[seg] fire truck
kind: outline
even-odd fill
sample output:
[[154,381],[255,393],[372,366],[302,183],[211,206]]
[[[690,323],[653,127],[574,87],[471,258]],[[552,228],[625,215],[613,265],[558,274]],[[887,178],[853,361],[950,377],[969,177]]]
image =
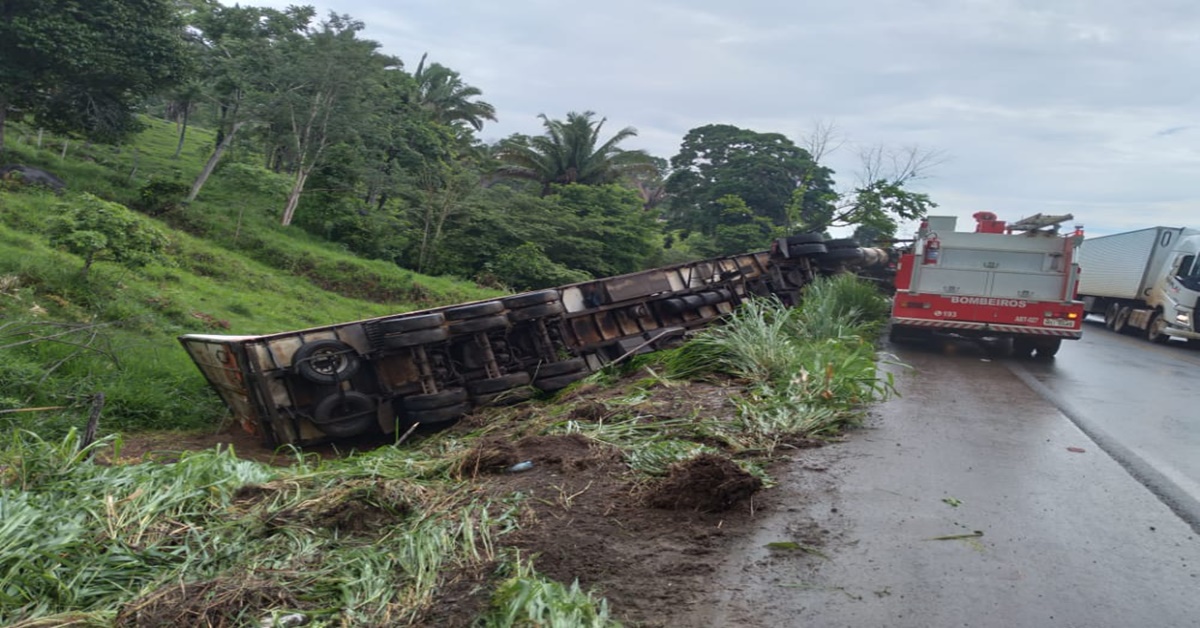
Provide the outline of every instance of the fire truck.
[[1060,234],[1060,225],[1074,218],[1070,215],[1047,216],[1039,214],[1008,225],[990,212],[976,212],[974,232],[956,231],[956,216],[930,216],[922,224],[910,251],[902,255],[897,269],[896,288],[892,309],[890,338],[894,341],[926,339],[939,333],[1011,344],[1013,355],[1020,357],[1053,357],[1058,351],[1063,339],[1076,340],[1082,336],[1083,303],[1075,299],[1080,270],[1076,262],[1076,250],[1084,238],[1081,226]]

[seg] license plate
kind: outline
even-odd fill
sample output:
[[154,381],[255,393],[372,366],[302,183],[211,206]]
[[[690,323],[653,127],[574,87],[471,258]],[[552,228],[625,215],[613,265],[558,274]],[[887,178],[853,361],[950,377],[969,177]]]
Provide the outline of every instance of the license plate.
[[1074,327],[1074,321],[1070,319],[1043,319],[1043,325],[1051,327]]

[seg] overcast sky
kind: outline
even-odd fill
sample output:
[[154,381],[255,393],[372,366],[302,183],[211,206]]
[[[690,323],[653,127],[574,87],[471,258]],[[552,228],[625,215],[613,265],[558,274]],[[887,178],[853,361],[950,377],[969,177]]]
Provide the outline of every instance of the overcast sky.
[[622,146],[670,158],[687,130],[717,122],[786,135],[801,144],[817,122],[835,125],[846,144],[826,159],[843,185],[854,183],[860,146],[917,147],[944,155],[944,161],[916,186],[940,205],[933,213],[960,215],[959,230],[966,228],[974,211],[989,210],[1010,221],[1034,213],[1072,213],[1091,235],[1161,224],[1200,227],[1200,150],[1200,89],[1200,3],[1195,0],[611,0],[588,3],[559,0],[320,0],[313,2],[249,1],[261,5],[313,4],[321,14],[345,13],[367,24],[363,37],[375,40],[413,70],[422,53],[456,70],[496,108],[499,121],[486,126],[481,136],[489,142],[515,132],[540,133],[539,112],[560,119],[569,111],[591,110],[608,120],[606,128],[636,127],[640,135]]

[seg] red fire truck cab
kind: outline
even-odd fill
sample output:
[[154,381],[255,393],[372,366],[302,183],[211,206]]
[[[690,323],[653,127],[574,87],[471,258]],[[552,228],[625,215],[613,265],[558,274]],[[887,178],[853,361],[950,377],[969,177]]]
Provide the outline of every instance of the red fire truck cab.
[[1079,269],[1075,261],[1076,250],[1084,237],[1080,226],[1065,235],[1059,232],[1060,225],[1074,217],[1036,215],[1008,225],[989,212],[977,212],[975,232],[956,232],[956,216],[930,216],[922,225],[911,250],[900,257],[891,320],[891,337],[894,341],[927,338],[939,332],[980,339],[1011,340],[1014,354],[1025,358],[1035,352],[1041,357],[1055,356],[1063,339],[1079,339],[1082,333],[1083,303],[1075,299]]

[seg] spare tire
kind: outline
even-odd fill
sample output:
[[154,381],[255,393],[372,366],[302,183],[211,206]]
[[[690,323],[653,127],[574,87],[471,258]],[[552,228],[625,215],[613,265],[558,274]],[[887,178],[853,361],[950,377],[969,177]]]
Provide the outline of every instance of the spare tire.
[[324,339],[302,345],[292,356],[292,366],[296,373],[311,382],[321,384],[335,384],[350,378],[358,371],[361,365],[361,360],[354,348],[338,340]]
[[373,397],[354,391],[341,391],[325,398],[317,404],[313,412],[312,422],[324,433],[335,438],[346,438],[365,433],[376,421],[376,402]]

